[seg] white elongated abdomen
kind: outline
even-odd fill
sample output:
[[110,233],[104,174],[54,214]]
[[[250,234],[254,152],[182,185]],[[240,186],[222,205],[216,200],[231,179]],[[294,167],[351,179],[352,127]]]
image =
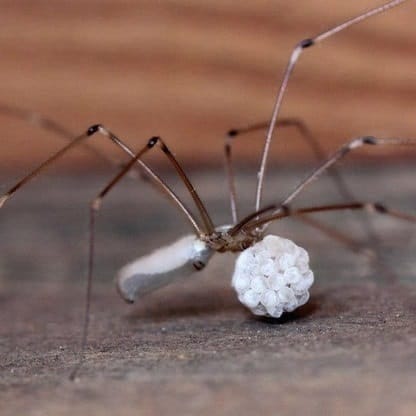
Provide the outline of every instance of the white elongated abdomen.
[[313,273],[309,267],[309,257],[306,251],[290,240],[268,234],[264,239],[242,252],[237,260],[232,280],[232,285],[237,293],[239,300],[255,314],[278,318],[285,312],[289,312],[306,303],[309,298],[309,289],[313,283],[314,279]]
[[213,254],[213,250],[211,249],[194,235],[188,235],[167,246],[158,249],[147,255],[137,259],[123,267],[119,272],[117,278],[117,288],[122,297],[128,302],[132,302],[139,297],[183,277],[189,276],[194,272],[204,267]]

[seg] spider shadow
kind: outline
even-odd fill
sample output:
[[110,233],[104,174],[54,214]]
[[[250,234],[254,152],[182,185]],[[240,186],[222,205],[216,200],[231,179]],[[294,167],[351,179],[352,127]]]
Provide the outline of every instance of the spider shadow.
[[281,317],[277,318],[270,317],[264,316],[256,316],[255,318],[257,321],[273,325],[278,325],[285,324],[301,320],[306,319],[316,313],[320,310],[321,306],[317,298],[313,297],[309,301],[308,303],[300,307],[294,311],[288,313],[284,313]]
[[133,309],[128,315],[128,320],[133,322],[139,319],[151,320],[160,322],[172,319],[200,316],[214,315],[230,313],[237,313],[241,307],[231,288],[215,286],[205,287],[189,288],[185,290],[179,290],[171,288],[164,288],[157,292],[151,294],[142,299],[137,301]]
[[131,323],[139,320],[150,320],[154,322],[161,322],[173,319],[192,317],[227,315],[239,315],[246,314],[247,318],[270,324],[277,325],[306,319],[317,314],[322,317],[335,315],[345,310],[345,305],[334,300],[329,290],[313,293],[307,304],[290,313],[285,313],[281,318],[254,317],[239,303],[233,290],[229,287],[217,286],[197,287],[179,291],[172,288],[163,289],[148,296],[135,304],[133,310],[129,312],[127,318]]
[[278,325],[297,322],[307,320],[312,317],[318,317],[321,319],[332,318],[344,313],[348,310],[347,301],[341,303],[336,295],[337,289],[335,288],[324,288],[326,289],[315,290],[306,304],[298,308],[294,312],[284,313],[280,318],[276,318],[261,316],[257,316],[254,318],[258,321],[272,325]]

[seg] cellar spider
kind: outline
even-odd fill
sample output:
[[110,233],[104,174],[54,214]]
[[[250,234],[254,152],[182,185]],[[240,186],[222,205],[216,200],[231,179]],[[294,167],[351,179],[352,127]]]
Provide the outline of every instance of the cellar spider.
[[[296,120],[279,119],[279,114],[291,75],[301,54],[307,49],[364,20],[400,5],[408,0],[393,0],[341,23],[313,37],[302,40],[293,49],[280,86],[268,126],[258,174],[254,210],[250,215],[240,218],[238,213],[232,159],[232,138],[245,131],[265,128],[261,124],[252,126],[244,130],[231,130],[225,143],[225,155],[232,220],[231,224],[215,226],[202,200],[180,164],[163,139],[157,136],[150,138],[139,151],[135,152],[110,130],[101,124],[94,124],[77,137],[53,121],[25,110],[2,106],[0,111],[9,115],[30,121],[69,139],[67,144],[18,182],[0,197],[1,208],[16,192],[71,149],[81,144],[87,145],[90,137],[99,134],[111,141],[130,157],[129,161],[120,167],[119,171],[106,185],[91,202],[89,220],[89,255],[85,314],[79,361],[71,373],[71,379],[74,379],[83,361],[87,341],[90,313],[90,304],[94,265],[95,222],[104,198],[122,178],[137,168],[146,179],[168,197],[184,216],[194,233],[181,238],[174,243],[136,260],[121,269],[117,278],[117,287],[120,294],[127,302],[133,302],[140,296],[205,267],[215,252],[241,252],[237,260],[232,282],[240,301],[255,314],[278,318],[285,312],[290,312],[307,302],[314,277],[309,267],[308,253],[291,241],[280,237],[266,234],[269,224],[290,216],[298,218],[347,243],[348,239],[343,235],[308,218],[309,213],[349,210],[364,210],[415,223],[416,216],[393,209],[377,202],[351,200],[346,202],[293,209],[292,204],[299,194],[324,172],[331,170],[337,162],[351,152],[363,146],[395,145],[416,145],[416,139],[382,138],[364,136],[353,139],[337,149],[333,154],[326,158],[290,192],[281,202],[264,206],[262,202],[265,175],[270,146],[277,126],[296,125],[310,144],[314,144],[303,124]],[[175,192],[142,158],[152,149],[157,148],[162,151],[186,187],[195,205],[198,215],[192,214]],[[349,194],[336,171],[332,170],[332,174],[344,196]],[[98,151],[93,150],[101,157],[109,158]]]

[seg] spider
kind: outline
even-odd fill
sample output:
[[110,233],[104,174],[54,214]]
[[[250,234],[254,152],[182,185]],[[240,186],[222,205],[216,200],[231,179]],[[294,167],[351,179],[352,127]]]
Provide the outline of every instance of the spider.
[[[153,137],[136,153],[110,130],[101,124],[92,125],[82,134],[76,137],[53,121],[28,111],[1,105],[0,112],[29,121],[55,132],[68,139],[69,143],[9,189],[0,199],[0,208],[21,188],[71,149],[81,144],[88,145],[89,137],[99,134],[110,140],[131,158],[91,202],[90,206],[88,283],[86,306],[79,364],[72,370],[71,379],[75,377],[82,363],[87,342],[94,263],[94,234],[96,217],[104,198],[115,185],[135,168],[167,197],[171,200],[188,221],[193,233],[132,262],[121,269],[117,278],[117,288],[122,298],[132,303],[140,296],[205,267],[214,253],[233,252],[241,253],[237,260],[232,282],[241,302],[255,314],[278,318],[285,312],[289,312],[307,302],[314,277],[309,267],[309,258],[307,252],[292,241],[273,235],[267,235],[268,226],[273,222],[293,215],[308,222],[306,215],[318,212],[348,210],[365,210],[416,223],[416,216],[392,209],[380,203],[355,201],[293,209],[292,203],[303,190],[323,173],[331,170],[336,163],[352,151],[363,146],[395,145],[416,145],[416,139],[382,138],[364,136],[353,139],[339,148],[308,175],[279,203],[263,206],[262,199],[267,162],[270,147],[277,126],[296,125],[301,131],[310,145],[314,144],[304,125],[296,120],[279,119],[279,113],[291,75],[301,54],[306,50],[355,24],[400,5],[408,0],[393,0],[335,26],[313,37],[302,40],[293,49],[278,92],[270,121],[267,125],[259,124],[240,130],[230,130],[225,145],[225,156],[231,208],[232,224],[215,226],[202,200],[180,164],[163,139],[159,137]],[[238,134],[267,127],[267,132],[258,173],[254,212],[243,218],[239,218],[236,201],[236,193],[232,161],[232,141]],[[198,217],[192,214],[177,195],[158,174],[141,159],[146,153],[157,148],[161,150],[176,171],[186,187],[197,209]],[[336,171],[332,170],[332,175],[345,195],[349,195]],[[99,156],[106,158],[102,153],[98,152]],[[318,223],[314,225],[323,229]],[[337,238],[344,238],[333,234]]]

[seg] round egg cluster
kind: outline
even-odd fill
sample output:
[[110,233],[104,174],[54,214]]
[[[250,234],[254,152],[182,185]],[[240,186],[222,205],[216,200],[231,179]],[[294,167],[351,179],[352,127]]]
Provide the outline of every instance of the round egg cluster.
[[261,241],[241,253],[237,260],[232,280],[232,284],[238,295],[239,300],[255,314],[279,318],[283,312],[290,312],[309,301],[309,289],[313,283],[314,279],[313,273],[309,267],[309,257],[306,251],[291,241],[277,236],[268,235]]

